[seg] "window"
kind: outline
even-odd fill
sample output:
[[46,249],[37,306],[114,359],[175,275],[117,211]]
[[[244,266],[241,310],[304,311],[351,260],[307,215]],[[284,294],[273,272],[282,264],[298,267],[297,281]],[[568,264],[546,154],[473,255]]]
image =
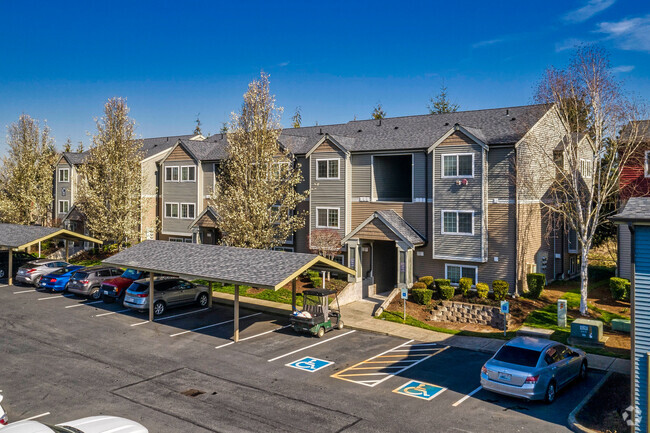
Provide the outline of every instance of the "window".
[[274,249],[272,250],[277,251],[290,252],[294,252],[294,251],[293,247],[277,246],[272,248]]
[[413,190],[412,186],[413,178],[413,157],[411,153],[406,155],[373,155],[372,160],[372,171],[376,194],[376,200],[381,201],[412,202]]
[[645,177],[650,177],[650,150],[647,150],[645,153],[645,162],[644,167]]
[[578,251],[578,247],[577,232],[573,229],[569,229],[568,236],[567,235],[568,248],[568,252],[571,253],[577,253]]
[[325,160],[317,160],[317,172],[316,179],[339,179],[339,159],[329,159]]
[[474,177],[473,168],[473,154],[451,154],[451,155],[442,155],[443,173],[442,177]]
[[448,211],[442,210],[442,234],[452,234],[473,235],[473,211]]
[[472,279],[472,285],[475,285],[477,281],[478,271],[476,266],[467,266],[447,264],[445,266],[445,277],[450,280],[452,284],[458,284],[461,278],[468,278]]
[[59,182],[69,182],[69,168],[60,168],[59,171]]
[[580,159],[580,171],[583,177],[586,178],[590,178],[592,177],[593,165],[593,161],[585,159]]
[[316,224],[317,228],[339,228],[339,208],[317,208],[317,222]]
[[67,200],[60,200],[58,203],[58,207],[59,213],[67,213],[69,210],[69,201]]
[[[196,180],[196,167],[194,166],[182,166],[181,169],[181,182],[195,182]],[[172,167],[176,169],[178,168],[176,167]]]
[[180,218],[185,219],[194,219],[195,217],[195,204],[191,203],[182,203],[180,206]]
[[168,218],[178,218],[179,214],[179,204],[177,203],[165,203],[165,217]]
[[179,167],[177,166],[172,166],[170,167],[165,167],[165,182],[178,182],[179,180]]
[[184,239],[179,237],[171,237],[167,240],[170,242],[174,242],[183,243],[184,241]]

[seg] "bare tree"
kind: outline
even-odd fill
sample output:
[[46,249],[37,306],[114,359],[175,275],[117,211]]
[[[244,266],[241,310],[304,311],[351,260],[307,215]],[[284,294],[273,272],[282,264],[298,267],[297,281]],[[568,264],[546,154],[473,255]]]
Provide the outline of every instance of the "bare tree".
[[294,164],[294,159],[287,149],[280,146],[278,139],[281,133],[280,118],[282,109],[275,106],[275,97],[270,94],[268,74],[262,73],[260,79],[250,83],[240,113],[233,113],[227,137],[228,143],[227,147],[228,157],[223,163],[221,172],[217,177],[215,190],[211,198],[219,217],[219,226],[224,235],[222,241],[228,245],[253,248],[270,248],[283,244],[291,234],[305,225],[305,212],[293,213],[298,204],[306,199],[308,193],[298,193],[296,187],[303,180],[299,164]]
[[9,147],[9,154],[2,158],[2,166],[0,170],[0,219],[4,222],[22,224],[35,224],[47,225],[49,221],[48,213],[51,209],[53,199],[52,194],[52,177],[56,156],[54,144],[47,126],[41,131],[37,122],[28,115],[22,114],[17,121],[8,127],[7,143]]
[[63,148],[63,152],[71,152],[72,150],[72,143],[70,138],[68,137],[65,142]]
[[135,122],[128,116],[129,110],[124,98],[112,98],[104,105],[104,116],[97,121],[97,133],[93,137],[92,144],[85,164],[81,165],[79,171],[81,179],[78,194],[77,205],[86,216],[88,229],[95,236],[103,240],[117,242],[118,248],[139,241],[139,227],[141,212],[141,191],[142,179],[141,175],[142,141],[135,138]]
[[308,244],[312,253],[317,254],[332,260],[337,255],[340,253],[342,246],[341,241],[342,239],[340,234],[337,230],[331,229],[314,229],[309,235]]
[[565,224],[567,229],[575,231],[580,252],[581,314],[587,315],[588,279],[588,257],[597,228],[612,214],[605,205],[619,192],[620,168],[637,155],[641,135],[636,120],[641,116],[639,105],[626,96],[611,72],[608,56],[602,49],[592,46],[584,46],[577,49],[568,67],[563,70],[552,68],[547,70],[537,90],[536,98],[538,102],[554,104],[554,118],[547,122],[547,127],[525,137],[529,153],[525,159],[517,157],[521,162],[517,169],[521,200],[539,199],[541,213],[557,224]]

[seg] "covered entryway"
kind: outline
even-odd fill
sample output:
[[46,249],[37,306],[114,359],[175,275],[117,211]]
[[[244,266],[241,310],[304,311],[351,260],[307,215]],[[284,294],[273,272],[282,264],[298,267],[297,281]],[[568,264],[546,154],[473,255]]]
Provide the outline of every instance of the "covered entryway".
[[375,212],[345,237],[342,241],[343,245],[348,247],[348,266],[355,270],[356,281],[363,281],[364,286],[376,286],[375,292],[379,293],[391,290],[396,287],[410,287],[413,282],[413,252],[416,247],[424,245],[426,239],[393,210],[383,210]]
[[192,232],[192,241],[196,243],[212,245],[217,245],[222,238],[222,234],[217,225],[217,213],[215,208],[211,206],[207,206],[190,225],[189,227]]
[[94,243],[100,245],[103,243],[101,240],[60,228],[37,226],[30,226],[15,224],[0,224],[0,247],[9,251],[7,259],[7,269],[6,273],[9,285],[13,284],[14,267],[13,264],[13,251],[25,250],[31,246],[52,239],[58,239],[65,241],[65,259],[69,261],[69,242],[82,241]]
[[[292,282],[292,309],[296,311],[296,281],[299,275],[311,267],[344,272],[354,276],[354,270],[315,254],[294,253],[270,250],[251,249],[226,246],[148,240],[127,249],[105,260],[106,264],[148,272],[150,281],[149,288],[149,299],[154,299],[154,274],[173,275],[190,280],[207,280],[210,286],[208,307],[212,307],[212,286],[214,282],[234,285],[234,333],[233,338],[235,342],[239,340],[239,286],[248,286],[262,289],[277,290]],[[149,302],[149,322],[154,320],[153,302]]]

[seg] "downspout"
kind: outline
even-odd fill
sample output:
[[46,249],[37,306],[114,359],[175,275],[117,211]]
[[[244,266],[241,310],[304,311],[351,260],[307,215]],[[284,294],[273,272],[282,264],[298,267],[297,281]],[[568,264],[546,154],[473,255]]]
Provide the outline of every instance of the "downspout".
[[[518,174],[518,167],[517,148],[515,145],[514,150],[514,173],[515,195],[514,199],[515,209],[515,263],[515,294],[514,292],[515,297],[519,297],[519,291],[520,285],[518,277],[519,277],[519,231],[519,208],[518,197],[519,199],[518,191],[519,191],[517,178]],[[522,283],[523,285],[523,278]]]
[[429,229],[430,231],[429,222],[429,182],[433,180],[429,178],[429,168],[428,153],[424,151],[425,157],[425,179],[426,177],[425,186],[425,243],[419,248],[427,248],[429,241]]

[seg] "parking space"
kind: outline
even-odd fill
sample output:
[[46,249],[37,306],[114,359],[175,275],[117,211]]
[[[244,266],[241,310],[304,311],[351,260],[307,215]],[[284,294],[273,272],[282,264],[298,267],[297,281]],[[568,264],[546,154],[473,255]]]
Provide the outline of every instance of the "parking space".
[[[0,384],[6,395],[3,404],[13,419],[52,412],[42,418],[49,422],[102,413],[134,417],[154,431],[295,431],[318,422],[324,431],[428,430],[435,424],[438,431],[503,432],[517,424],[519,431],[566,431],[566,416],[601,377],[594,371],[589,378],[562,391],[552,406],[504,397],[479,389],[479,371],[489,354],[348,329],[330,331],[322,339],[294,332],[287,318],[242,309],[239,343],[232,342],[233,313],[230,307],[215,305],[212,309],[193,306],[173,309],[149,323],[144,314],[113,304],[10,286],[0,290],[0,319],[8,343],[0,348],[1,359],[11,359],[0,372]],[[38,396],[30,387],[50,390],[49,394]],[[57,366],[44,375],[41,365]],[[199,391],[194,397],[183,393],[189,390]],[[404,425],[399,418],[400,414],[409,421]]]

